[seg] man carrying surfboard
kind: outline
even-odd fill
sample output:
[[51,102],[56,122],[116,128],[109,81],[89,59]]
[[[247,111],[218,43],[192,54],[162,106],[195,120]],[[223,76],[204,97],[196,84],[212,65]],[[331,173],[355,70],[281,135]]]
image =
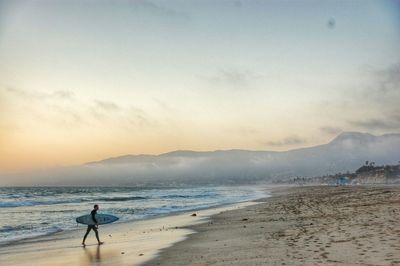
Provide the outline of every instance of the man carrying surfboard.
[[91,230],[93,230],[95,233],[95,235],[99,245],[103,244],[105,242],[101,242],[99,238],[98,231],[98,221],[97,221],[95,216],[96,216],[98,209],[99,211],[99,207],[96,203],[94,206],[94,208],[91,212],[91,217],[94,223],[93,225],[88,225],[88,227],[83,239],[82,244],[84,246],[85,246],[85,242],[88,235]]

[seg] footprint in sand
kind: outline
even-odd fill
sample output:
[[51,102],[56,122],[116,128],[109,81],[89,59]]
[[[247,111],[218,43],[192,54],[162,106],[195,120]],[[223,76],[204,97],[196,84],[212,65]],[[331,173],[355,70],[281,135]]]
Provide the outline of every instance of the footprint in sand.
[[322,255],[321,256],[325,259],[327,259],[329,254],[329,252],[324,252],[320,254]]

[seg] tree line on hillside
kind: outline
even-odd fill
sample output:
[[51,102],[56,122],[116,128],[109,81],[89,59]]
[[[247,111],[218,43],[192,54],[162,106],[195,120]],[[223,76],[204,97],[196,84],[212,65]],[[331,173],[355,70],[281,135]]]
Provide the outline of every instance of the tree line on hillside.
[[349,185],[381,183],[400,183],[400,161],[394,165],[375,165],[375,162],[371,161],[366,161],[365,164],[360,167],[354,172],[339,173],[328,175],[312,177],[309,178],[305,177],[295,177],[284,180],[278,181],[275,183],[281,183],[303,185],[317,184],[338,185]]

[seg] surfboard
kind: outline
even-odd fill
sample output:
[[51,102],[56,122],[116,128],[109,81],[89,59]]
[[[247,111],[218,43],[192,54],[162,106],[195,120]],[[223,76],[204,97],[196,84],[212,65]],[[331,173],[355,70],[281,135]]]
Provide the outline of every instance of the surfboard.
[[[95,217],[98,222],[98,225],[111,223],[116,221],[120,219],[119,218],[113,215],[107,214],[96,214]],[[89,225],[93,225],[95,224],[90,214],[86,215],[84,215],[76,218],[76,222],[79,223]]]

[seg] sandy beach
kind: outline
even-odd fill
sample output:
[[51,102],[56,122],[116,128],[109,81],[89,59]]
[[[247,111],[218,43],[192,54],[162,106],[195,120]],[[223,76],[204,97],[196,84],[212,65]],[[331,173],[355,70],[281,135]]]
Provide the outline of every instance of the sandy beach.
[[275,190],[274,197],[267,199],[264,203],[239,210],[225,212],[214,216],[210,222],[192,227],[199,233],[190,235],[188,239],[173,246],[163,251],[160,256],[146,264],[149,265],[395,265],[400,264],[400,187],[301,187],[297,188]]
[[224,207],[197,211],[195,216],[190,216],[193,212],[147,220],[102,226],[100,232],[105,244],[101,246],[96,245],[94,236],[90,235],[85,249],[80,244],[84,229],[65,232],[0,247],[0,265],[393,265],[400,264],[400,228],[398,224],[400,216],[400,187],[325,187],[306,187],[276,188],[272,190],[272,197],[252,202],[242,203]]

